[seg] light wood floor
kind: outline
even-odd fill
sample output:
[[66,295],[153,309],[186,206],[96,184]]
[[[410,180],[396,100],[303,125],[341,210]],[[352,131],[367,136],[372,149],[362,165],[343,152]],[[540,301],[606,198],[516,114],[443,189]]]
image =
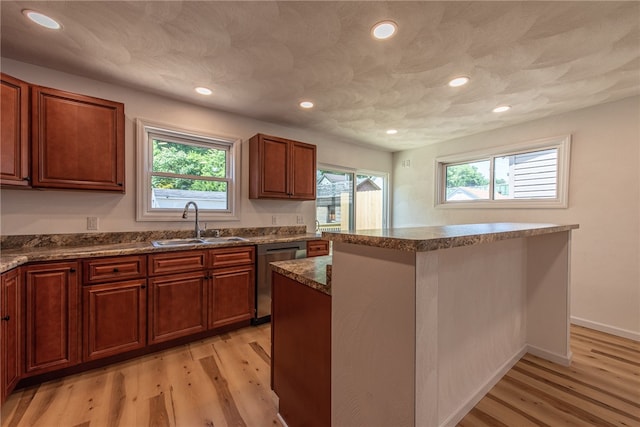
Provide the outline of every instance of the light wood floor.
[[[2,426],[85,427],[119,426],[124,427],[153,426],[204,427],[241,426],[254,427],[281,426],[276,417],[276,399],[269,387],[270,325],[245,329],[104,368],[46,383],[39,386],[15,391],[2,408]],[[523,427],[528,426],[640,426],[640,343],[573,326],[571,343],[574,356],[572,367],[562,367],[527,354],[461,422],[459,426]]]

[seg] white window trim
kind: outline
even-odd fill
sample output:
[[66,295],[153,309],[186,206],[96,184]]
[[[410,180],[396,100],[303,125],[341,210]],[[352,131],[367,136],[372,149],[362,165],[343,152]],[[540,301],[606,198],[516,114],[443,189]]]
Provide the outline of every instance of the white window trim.
[[150,149],[149,134],[160,132],[166,134],[172,134],[179,138],[186,136],[202,140],[210,140],[212,144],[219,143],[230,144],[229,152],[232,158],[228,163],[232,180],[229,184],[228,195],[228,209],[224,211],[214,211],[200,208],[199,215],[201,221],[236,221],[240,219],[238,213],[238,206],[240,202],[240,191],[241,139],[234,137],[215,135],[201,131],[184,129],[179,127],[138,118],[136,122],[137,132],[137,142],[136,146],[137,156],[136,164],[137,170],[136,221],[173,221],[180,222],[184,221],[181,216],[182,209],[151,209],[151,179],[152,161]]
[[[564,135],[493,148],[484,150],[455,154],[436,158],[434,167],[435,173],[435,181],[434,204],[435,208],[453,209],[464,208],[525,208],[529,209],[542,208],[568,208],[570,153],[571,135]],[[534,151],[557,148],[558,152],[558,178],[557,197],[553,199],[528,199],[449,201],[445,201],[445,188],[446,170],[445,165],[453,163],[464,163],[487,159],[496,156],[505,156],[530,151]],[[493,182],[490,182],[491,195],[493,188]]]

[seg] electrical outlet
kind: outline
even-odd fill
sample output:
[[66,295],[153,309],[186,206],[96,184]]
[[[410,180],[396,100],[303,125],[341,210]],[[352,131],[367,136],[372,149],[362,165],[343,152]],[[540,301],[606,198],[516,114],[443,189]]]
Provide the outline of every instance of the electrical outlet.
[[277,217],[278,216],[274,215],[272,217],[272,225],[277,225],[278,221],[277,222]]
[[98,217],[88,217],[86,218],[87,222],[87,230],[98,230],[99,226],[99,224]]
[[303,216],[301,215],[297,215],[297,216],[296,220],[297,224],[304,224]]

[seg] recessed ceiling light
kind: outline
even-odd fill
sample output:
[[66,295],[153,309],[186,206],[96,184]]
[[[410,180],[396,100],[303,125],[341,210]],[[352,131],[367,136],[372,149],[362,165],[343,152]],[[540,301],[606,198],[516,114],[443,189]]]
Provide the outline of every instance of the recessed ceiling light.
[[303,101],[299,103],[300,107],[307,109],[309,109],[314,107],[314,103],[310,101]]
[[398,133],[398,130],[394,129],[390,129],[385,132],[389,135],[394,135]]
[[468,83],[470,79],[469,78],[469,77],[464,76],[460,76],[449,81],[448,85],[452,87],[459,87],[464,85]]
[[503,105],[501,106],[496,107],[492,110],[494,113],[498,113],[505,112],[511,109],[511,106],[507,105]]
[[395,22],[391,21],[381,21],[373,26],[371,32],[374,38],[381,40],[387,39],[391,37],[395,34],[397,30],[397,26]]
[[208,88],[204,87],[196,87],[195,90],[198,93],[202,95],[210,95],[212,94],[212,90]]
[[21,12],[26,16],[26,17],[35,23],[39,25],[49,29],[53,29],[57,30],[61,28],[61,25],[56,21],[50,17],[41,13],[32,10],[26,9]]

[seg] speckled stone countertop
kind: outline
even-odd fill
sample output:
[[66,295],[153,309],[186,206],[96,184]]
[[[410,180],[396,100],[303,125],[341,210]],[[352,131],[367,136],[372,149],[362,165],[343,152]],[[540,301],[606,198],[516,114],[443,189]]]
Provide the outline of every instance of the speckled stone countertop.
[[406,228],[401,228],[331,232],[323,232],[322,237],[332,241],[399,250],[413,252],[420,252],[487,243],[508,239],[520,238],[567,231],[579,228],[577,224],[565,225],[530,223],[482,223],[480,224],[470,224]]
[[301,259],[273,262],[271,264],[272,270],[277,272],[289,278],[331,296],[331,271],[332,255],[322,256]]
[[[166,247],[154,247],[151,241],[172,238],[189,238],[193,232],[156,232],[134,233],[106,233],[96,234],[92,245],[89,238],[92,234],[72,235],[48,235],[38,236],[38,239],[28,238],[34,236],[9,236],[3,237],[2,253],[0,257],[0,273],[30,262],[51,261],[84,258],[152,253],[191,250],[196,249],[212,249],[224,247],[254,245],[272,243],[311,240],[321,237],[314,233],[288,233],[286,229],[284,233],[259,235],[252,233],[233,234],[229,232],[221,233],[222,237],[235,235],[244,237],[248,241],[234,241],[212,244],[197,244]],[[19,247],[11,247],[16,240],[20,243]],[[44,246],[42,242],[49,242]]]

